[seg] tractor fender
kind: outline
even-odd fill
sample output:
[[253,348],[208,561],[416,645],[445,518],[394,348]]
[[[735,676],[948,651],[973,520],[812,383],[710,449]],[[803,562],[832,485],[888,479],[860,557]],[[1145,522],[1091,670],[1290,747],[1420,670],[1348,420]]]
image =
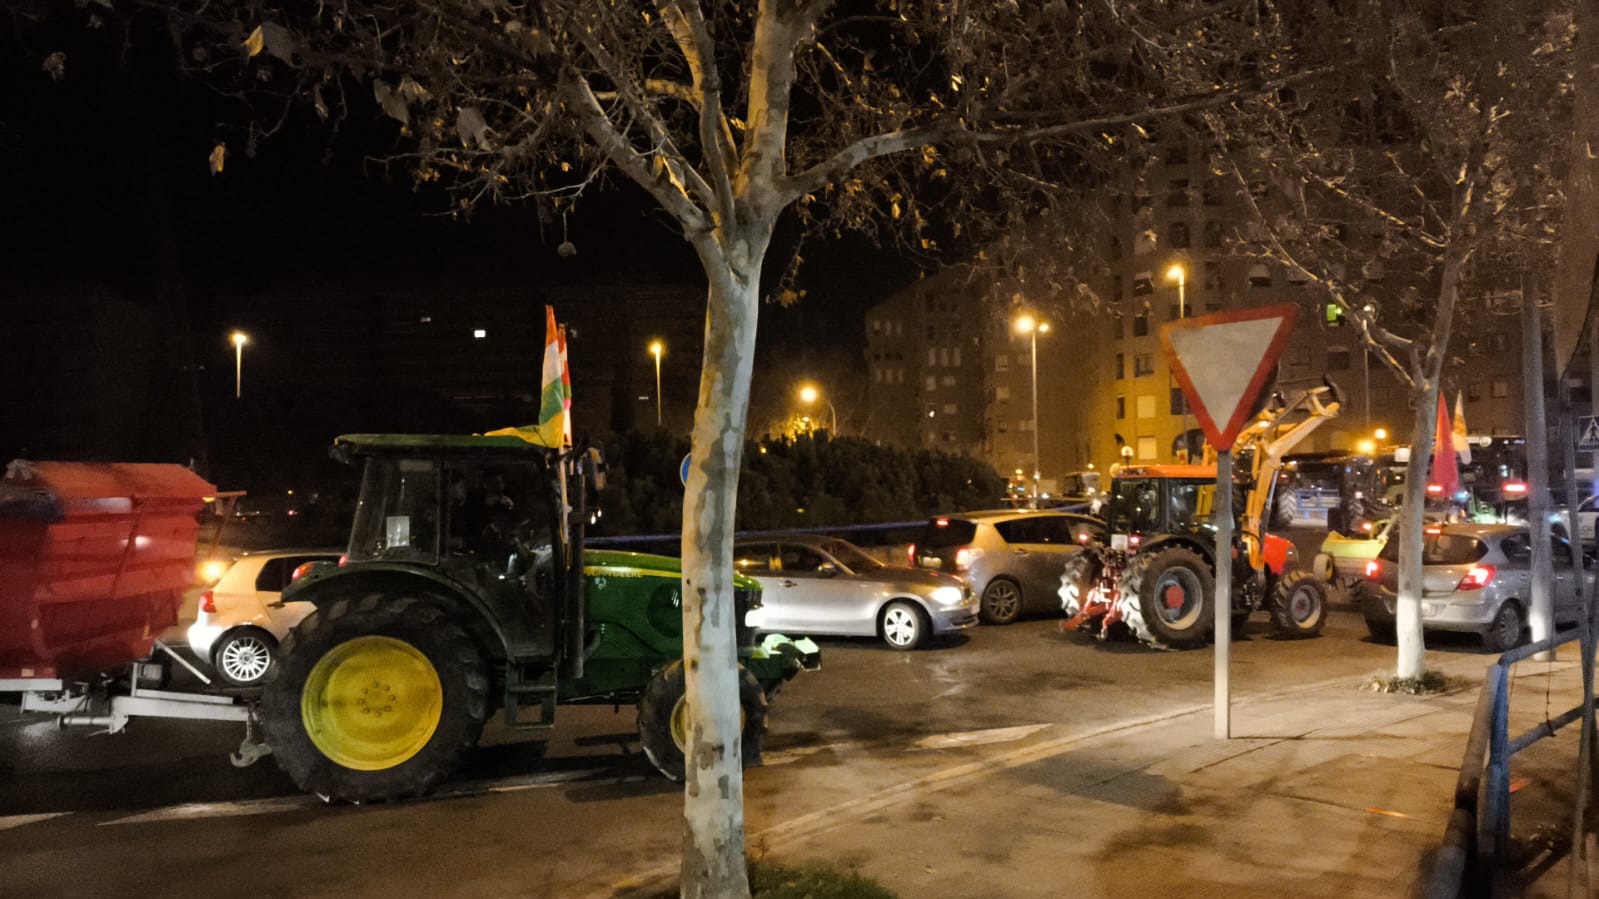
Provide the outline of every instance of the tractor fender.
[[1280,577],[1292,567],[1297,565],[1297,549],[1290,540],[1273,534],[1266,534],[1263,539],[1263,559],[1265,566],[1273,575]]
[[502,624],[480,600],[440,573],[428,568],[379,562],[342,566],[326,565],[317,567],[293,582],[283,591],[282,602],[311,602],[320,609],[340,600],[356,600],[375,593],[404,594],[424,596],[449,608],[468,611],[462,623],[479,641],[481,650],[490,658],[508,658],[511,653],[511,641]]

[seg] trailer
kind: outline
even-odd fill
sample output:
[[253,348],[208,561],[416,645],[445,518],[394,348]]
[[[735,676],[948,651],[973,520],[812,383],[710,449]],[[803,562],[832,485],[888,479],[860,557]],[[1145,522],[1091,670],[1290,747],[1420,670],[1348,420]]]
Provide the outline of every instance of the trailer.
[[53,715],[61,725],[91,725],[116,734],[138,716],[243,722],[247,732],[234,764],[249,764],[269,751],[255,736],[253,704],[238,696],[164,690],[170,664],[182,664],[206,683],[208,679],[160,641],[160,634],[177,623],[184,592],[197,584],[195,565],[201,512],[220,497],[217,488],[182,465],[145,463],[84,463],[16,460],[10,463],[0,484],[0,694],[15,695],[22,712]]

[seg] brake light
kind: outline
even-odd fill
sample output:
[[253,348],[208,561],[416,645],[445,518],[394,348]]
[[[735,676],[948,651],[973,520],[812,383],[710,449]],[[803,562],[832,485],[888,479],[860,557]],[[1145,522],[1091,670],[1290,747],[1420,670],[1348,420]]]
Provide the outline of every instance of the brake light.
[[205,613],[216,613],[217,609],[214,600],[214,593],[210,590],[206,590],[200,594],[198,610]]
[[1495,573],[1493,565],[1476,565],[1462,579],[1456,589],[1460,591],[1467,591],[1481,589],[1490,583]]
[[1360,531],[1367,533],[1371,533],[1374,529],[1373,523],[1369,521],[1364,521],[1360,523]]
[[1443,487],[1439,484],[1429,483],[1426,487],[1426,494],[1434,496],[1438,496],[1443,494]]
[[1502,489],[1506,496],[1524,496],[1528,491],[1528,484],[1521,482],[1507,482],[1503,484]]
[[1141,536],[1137,534],[1133,534],[1129,536],[1128,541],[1130,547],[1138,547],[1141,543]]
[[1083,544],[1087,544],[1090,540],[1090,535],[1086,532],[1079,534],[1078,541]]
[[935,526],[941,528],[946,528],[949,524],[949,520],[946,518],[939,518],[934,521]]
[[1424,528],[1424,534],[1431,536],[1437,536],[1442,534],[1442,528],[1433,526],[1435,527],[1428,527]]
[[1381,574],[1381,563],[1377,559],[1367,560],[1364,571],[1365,577],[1369,580],[1376,580],[1380,578]]
[[907,560],[908,567],[916,567],[916,550],[917,548],[915,544],[911,544],[908,549]]
[[346,565],[348,561],[348,554],[346,553],[340,556],[338,561],[338,565],[342,567]]
[[302,576],[308,573],[312,567],[320,563],[313,561],[308,561],[297,566],[291,573],[290,582],[297,580]]

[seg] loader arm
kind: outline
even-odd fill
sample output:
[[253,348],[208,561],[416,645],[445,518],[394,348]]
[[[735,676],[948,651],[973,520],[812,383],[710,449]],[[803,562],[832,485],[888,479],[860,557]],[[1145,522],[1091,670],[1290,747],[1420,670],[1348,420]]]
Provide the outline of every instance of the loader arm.
[[[1283,458],[1325,422],[1339,414],[1340,402],[1336,388],[1329,383],[1296,395],[1291,403],[1269,405],[1240,435],[1233,448],[1234,455],[1245,449],[1253,449],[1250,474],[1251,485],[1240,521],[1240,531],[1246,535],[1254,535],[1256,539],[1248,540],[1251,567],[1258,571],[1263,564],[1264,529],[1262,525]],[[1305,417],[1278,433],[1286,417],[1303,411]]]

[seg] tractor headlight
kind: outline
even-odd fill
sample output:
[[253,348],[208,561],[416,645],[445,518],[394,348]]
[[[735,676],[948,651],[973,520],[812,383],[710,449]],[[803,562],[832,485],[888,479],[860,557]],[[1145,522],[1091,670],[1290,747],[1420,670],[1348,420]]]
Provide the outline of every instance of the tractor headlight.
[[955,606],[961,604],[964,599],[964,592],[961,587],[953,585],[947,585],[934,588],[930,597],[933,602],[943,606]]

